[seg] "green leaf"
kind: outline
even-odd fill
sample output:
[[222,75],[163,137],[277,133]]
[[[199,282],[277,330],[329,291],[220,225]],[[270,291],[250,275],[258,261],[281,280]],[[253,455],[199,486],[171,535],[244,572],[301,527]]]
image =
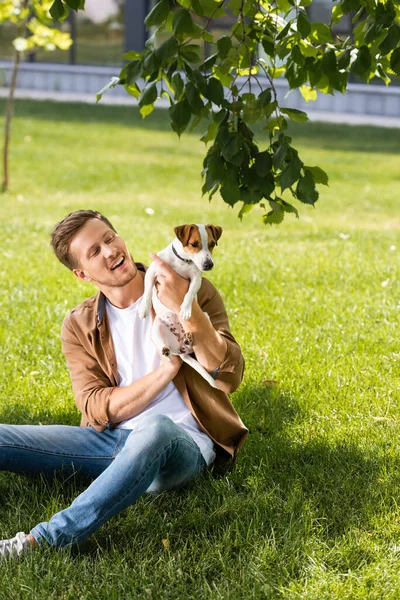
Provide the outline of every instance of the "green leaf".
[[128,94],[136,98],[137,99],[140,97],[141,91],[136,83],[131,83],[133,84],[125,84],[124,87]]
[[205,96],[205,95],[207,91],[207,81],[205,77],[197,70],[194,70],[192,74],[192,80],[202,95]]
[[76,11],[78,11],[79,8],[81,8],[81,0],[64,0],[65,3],[72,9]]
[[253,204],[246,204],[244,202],[238,214],[238,218],[241,220],[242,220],[244,215],[248,213],[253,209],[255,205]]
[[317,98],[317,91],[313,89],[306,85],[304,85],[299,88],[300,92],[307,104],[310,100],[315,101]]
[[241,199],[241,192],[239,188],[237,174],[236,177],[228,178],[228,175],[224,180],[223,184],[222,184],[220,189],[220,193],[224,201],[231,206],[232,206]]
[[132,50],[133,51],[129,51],[123,54],[123,58],[130,61],[139,58],[141,58],[142,55],[141,52],[136,51]]
[[374,40],[380,35],[383,26],[378,24],[374,21],[371,21],[366,30],[363,31],[364,39],[363,41],[367,44],[374,42]]
[[400,40],[400,25],[393,24],[389,29],[386,36],[379,46],[380,51],[384,55],[388,54],[390,51],[396,48]]
[[279,182],[282,192],[286,189],[292,186],[300,177],[300,172],[303,165],[302,161],[296,156],[295,158],[288,163],[280,175]]
[[147,16],[145,20],[145,24],[148,30],[151,26],[152,27],[161,25],[167,18],[169,14],[170,9],[169,4],[169,0],[160,0],[154,7],[151,11]]
[[218,54],[220,59],[225,59],[228,54],[230,50],[232,47],[232,42],[230,37],[228,36],[222,36],[217,42]]
[[343,9],[341,4],[336,4],[332,9],[332,22],[335,24],[337,24],[340,20],[344,13],[343,14]]
[[383,2],[378,2],[376,8],[375,15],[375,19],[377,23],[382,25],[385,27],[390,27],[393,22],[396,18],[396,12],[394,8],[393,3],[389,0],[383,4]]
[[153,112],[154,108],[154,103],[152,104],[147,104],[140,107],[139,111],[143,119]]
[[351,11],[355,11],[359,9],[360,5],[360,0],[342,0],[341,5],[342,3],[342,9],[344,13],[347,13]]
[[208,82],[207,88],[207,92],[205,95],[207,99],[212,100],[210,101],[219,106],[221,105],[224,99],[224,92],[223,87],[220,81],[213,77],[211,77]]
[[184,89],[184,82],[180,74],[179,73],[175,73],[172,78],[171,81],[172,86],[175,94],[175,99],[179,101],[181,97]]
[[262,192],[259,190],[254,189],[252,190],[248,189],[245,185],[240,187],[241,198],[245,204],[258,204],[262,198],[263,196]]
[[329,28],[326,24],[318,22],[312,22],[311,25],[311,33],[309,37],[311,40],[319,44],[324,44],[332,42],[332,36],[331,32]]
[[133,83],[141,76],[143,67],[141,60],[133,60],[124,67],[123,69],[125,76],[126,83],[129,84]]
[[285,108],[280,108],[281,112],[287,115],[293,121],[299,123],[303,123],[308,121],[309,119],[307,113],[303,111],[297,110],[299,109]]
[[390,67],[391,69],[395,74],[400,76],[400,48],[396,48],[391,55],[390,62]]
[[328,176],[325,171],[323,171],[320,167],[316,166],[314,167],[308,166],[304,166],[304,170],[306,171],[310,171],[313,177],[315,183],[323,184],[324,185],[328,186]]
[[351,49],[347,49],[342,53],[341,53],[337,61],[337,65],[339,70],[345,69],[349,66],[351,58]]
[[206,132],[201,136],[200,140],[207,144],[210,141],[214,140],[218,130],[218,123],[214,122],[208,126],[207,132]]
[[59,21],[63,21],[68,15],[68,9],[65,4],[63,4],[62,0],[54,0],[54,1],[49,11],[52,18]]
[[325,52],[320,62],[321,68],[323,73],[329,76],[332,73],[337,71],[337,62],[335,52],[332,48],[328,48]]
[[211,55],[204,61],[204,70],[207,71],[211,69],[215,64],[218,58],[218,54],[216,53],[215,53]]
[[171,36],[156,49],[155,53],[160,62],[165,64],[167,62],[176,55],[179,46],[178,42],[175,37]]
[[190,121],[192,114],[189,103],[185,98],[183,100],[171,106],[168,110],[171,120],[171,126],[174,131],[180,136],[187,127]]
[[258,106],[260,109],[264,109],[271,102],[271,98],[272,92],[271,88],[267,88],[266,90],[262,91],[259,95],[257,99]]
[[272,210],[270,212],[263,216],[263,220],[264,224],[279,224],[283,221],[284,217],[284,211],[282,206],[275,201],[269,200],[269,203]]
[[297,185],[296,190],[296,194],[299,200],[304,203],[314,205],[318,199],[319,195],[315,187],[315,186],[312,174],[309,170],[305,172],[304,177],[301,177]]
[[255,160],[255,168],[256,172],[259,177],[266,177],[270,172],[272,168],[272,157],[268,151],[264,151],[257,154]]
[[283,138],[282,142],[277,142],[277,146],[274,153],[273,162],[274,168],[276,169],[280,168],[287,156],[289,148],[288,142],[287,139],[289,138]]
[[143,63],[144,69],[147,74],[151,76],[158,74],[161,65],[160,61],[157,56],[155,51],[149,51],[144,58]]
[[371,67],[371,54],[368,46],[364,45],[358,51],[357,57],[353,64],[351,68],[352,72],[364,78],[368,77]]
[[114,88],[119,82],[120,81],[119,77],[112,77],[108,83],[96,94],[96,103],[98,103],[102,97],[103,94],[107,91]]
[[311,25],[306,12],[302,10],[299,14],[297,21],[297,29],[301,34],[303,37],[307,37],[310,34],[311,30]]
[[288,213],[294,213],[296,216],[296,218],[299,218],[298,212],[296,208],[281,198],[280,200],[280,204],[282,205],[284,211]]
[[195,115],[199,115],[204,107],[204,105],[196,88],[192,82],[188,82],[185,87],[186,92],[186,96],[192,110]]
[[201,62],[201,49],[199,45],[195,44],[187,44],[189,45],[184,45],[179,48],[179,52],[184,61],[190,64],[195,66]]
[[182,8],[175,12],[174,15],[172,24],[173,30],[174,35],[180,36],[191,35],[196,35],[199,29],[194,23],[191,16],[189,11]]
[[157,88],[157,84],[155,83],[151,83],[153,84],[147,86],[143,91],[140,99],[138,103],[140,108],[146,105],[151,105],[156,101],[158,94]]
[[201,1],[199,0],[191,0],[191,6],[193,11],[199,16],[203,16],[204,14],[204,12]]
[[261,41],[264,50],[267,55],[273,57],[275,54],[275,47],[274,43],[272,39],[268,37],[263,37]]

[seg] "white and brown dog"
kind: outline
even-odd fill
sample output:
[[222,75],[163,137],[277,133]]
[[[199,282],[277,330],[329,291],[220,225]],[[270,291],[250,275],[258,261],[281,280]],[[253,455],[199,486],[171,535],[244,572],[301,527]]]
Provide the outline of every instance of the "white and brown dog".
[[212,252],[222,234],[222,228],[218,226],[198,224],[186,224],[174,228],[176,238],[163,250],[157,255],[180,275],[185,278],[190,280],[190,285],[181,305],[179,317],[161,303],[157,296],[154,285],[158,274],[157,267],[153,261],[145,275],[145,284],[143,298],[139,308],[139,318],[146,318],[152,304],[156,315],[152,328],[152,339],[158,349],[164,356],[177,355],[206,379],[211,386],[218,389],[216,382],[200,363],[189,355],[193,352],[192,343],[192,336],[184,331],[181,320],[188,320],[191,315],[192,304],[201,285],[202,272],[211,270],[214,265],[212,258]]

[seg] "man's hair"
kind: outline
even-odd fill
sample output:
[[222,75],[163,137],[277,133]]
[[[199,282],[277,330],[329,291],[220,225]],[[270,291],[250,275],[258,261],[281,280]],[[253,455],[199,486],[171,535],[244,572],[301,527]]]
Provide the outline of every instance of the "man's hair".
[[77,261],[70,250],[70,245],[73,238],[76,234],[86,223],[89,219],[99,219],[105,223],[115,232],[117,232],[109,220],[97,211],[89,210],[79,210],[69,214],[56,225],[51,235],[51,245],[59,261],[71,270],[79,266]]

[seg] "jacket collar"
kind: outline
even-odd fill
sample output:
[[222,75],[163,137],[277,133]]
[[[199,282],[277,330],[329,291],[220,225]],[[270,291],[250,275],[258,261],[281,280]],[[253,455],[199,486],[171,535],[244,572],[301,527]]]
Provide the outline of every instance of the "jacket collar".
[[[99,328],[103,320],[104,315],[106,306],[106,297],[100,290],[97,294],[96,303],[96,323]],[[140,263],[135,263],[138,269],[143,272],[146,272],[147,268],[144,264]]]

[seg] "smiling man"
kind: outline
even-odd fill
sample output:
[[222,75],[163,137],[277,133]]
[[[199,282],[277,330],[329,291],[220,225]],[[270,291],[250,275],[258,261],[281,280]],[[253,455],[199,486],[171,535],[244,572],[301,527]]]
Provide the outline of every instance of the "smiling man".
[[[176,355],[169,359],[159,356],[150,338],[152,315],[143,320],[138,317],[138,309],[143,292],[145,267],[134,261],[126,245],[107,218],[95,211],[81,210],[72,213],[55,226],[52,236],[52,246],[57,257],[80,280],[93,283],[98,289],[97,293],[70,312],[62,326],[62,346],[69,370],[76,402],[82,416],[80,427],[57,425],[0,425],[0,469],[23,474],[52,476],[61,471],[65,474],[79,472],[91,480],[89,487],[67,508],[57,513],[47,522],[38,523],[28,534],[20,532],[14,537],[0,541],[0,557],[16,556],[45,544],[60,547],[83,541],[113,516],[133,504],[146,492],[160,492],[184,485],[214,463],[221,465],[229,463],[243,444],[247,431],[226,394],[234,391],[242,380],[244,363],[240,348],[230,332],[227,315],[220,296],[212,284],[204,278],[189,320],[183,322],[184,329],[192,334],[195,357],[217,381],[220,389],[216,390]],[[156,281],[159,300],[178,315],[189,282],[178,275],[155,255],[151,256],[158,262],[161,272]]]

